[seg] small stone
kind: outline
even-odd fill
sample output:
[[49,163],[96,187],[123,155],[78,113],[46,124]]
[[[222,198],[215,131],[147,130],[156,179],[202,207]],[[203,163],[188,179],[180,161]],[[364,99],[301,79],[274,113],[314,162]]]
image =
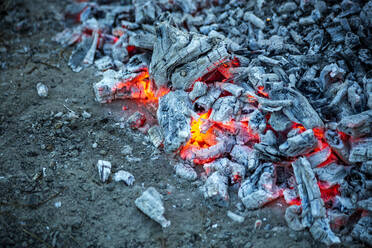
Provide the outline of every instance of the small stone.
[[152,219],[157,222],[164,228],[170,226],[171,222],[164,217],[163,215],[165,211],[164,206],[162,200],[162,196],[157,192],[155,188],[151,187],[149,187],[140,197],[135,200],[135,204],[141,211]]
[[91,118],[92,115],[89,113],[85,111],[82,113],[82,117],[85,119],[87,119]]
[[262,224],[262,220],[259,219],[255,221],[254,228],[256,230],[261,228]]
[[243,223],[244,221],[244,217],[234,213],[231,211],[227,211],[227,216],[234,221],[238,222],[239,223]]
[[99,160],[98,159],[97,167],[99,175],[99,177],[102,182],[106,182],[108,179],[111,173],[111,163],[109,161]]
[[98,147],[98,144],[96,142],[92,144],[92,148],[94,149]]
[[63,113],[64,112],[59,112],[54,115],[55,118],[59,118],[62,117]]
[[37,83],[36,87],[38,95],[43,98],[47,97],[48,95],[48,87],[42,83],[40,82],[38,83]]
[[61,207],[61,203],[59,200],[58,202],[54,202],[56,203],[54,204],[56,208],[60,208]]
[[115,182],[118,182],[122,181],[126,183],[129,186],[133,185],[133,184],[135,180],[134,176],[130,173],[126,171],[122,170],[119,170],[119,171],[115,173],[113,178]]

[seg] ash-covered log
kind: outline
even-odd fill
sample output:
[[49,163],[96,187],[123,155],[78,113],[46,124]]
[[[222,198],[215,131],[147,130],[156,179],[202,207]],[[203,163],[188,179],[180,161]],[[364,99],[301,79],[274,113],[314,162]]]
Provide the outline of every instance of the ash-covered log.
[[187,93],[183,91],[179,90],[177,91],[171,92],[166,95],[159,100],[159,106],[157,112],[157,117],[159,124],[163,131],[164,135],[164,142],[165,150],[169,152],[175,151],[181,147],[190,137],[191,111],[192,107]]
[[183,32],[162,22],[157,28],[157,40],[154,46],[150,67],[150,73],[159,87],[164,87],[170,82],[172,87],[176,89],[189,89],[195,81],[203,76],[207,72],[215,69],[226,60],[231,58],[227,50],[227,45],[219,39],[209,37],[190,33]]
[[274,171],[275,169],[273,163],[266,163],[261,165],[257,168],[253,174],[244,181],[239,189],[238,194],[244,205],[248,210],[251,210],[259,208],[272,201],[279,197],[279,190],[276,185],[276,176]]

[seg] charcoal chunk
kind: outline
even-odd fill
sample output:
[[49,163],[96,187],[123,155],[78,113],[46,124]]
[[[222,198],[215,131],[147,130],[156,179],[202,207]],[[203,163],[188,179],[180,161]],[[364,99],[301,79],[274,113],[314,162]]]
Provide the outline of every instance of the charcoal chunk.
[[280,152],[284,155],[288,157],[295,157],[309,152],[314,149],[317,145],[317,140],[314,134],[313,130],[306,130],[306,131],[300,134],[287,139],[287,141],[280,145],[279,148]]
[[193,101],[197,99],[197,98],[206,94],[207,92],[207,88],[208,88],[206,84],[202,82],[198,81],[196,82],[195,82],[192,90],[189,94],[190,99]]
[[157,192],[155,188],[151,187],[150,187],[145,191],[144,191],[140,197],[135,200],[135,204],[141,211],[152,219],[157,222],[164,228],[170,226],[171,222],[164,217],[163,215],[165,211],[165,209],[162,200],[162,196]]
[[175,151],[182,145],[190,138],[190,133],[191,115],[190,117],[191,103],[187,93],[183,91],[178,90],[178,91],[171,92],[166,95],[159,100],[159,106],[157,112],[157,117],[159,124],[163,131],[164,135],[164,147],[167,152],[171,152]]
[[193,181],[197,179],[197,174],[193,168],[190,165],[182,163],[177,163],[179,164],[175,165],[176,175],[184,179],[191,181]]
[[369,28],[372,28],[372,1],[368,1],[363,7],[360,13],[360,18],[365,26]]
[[274,165],[270,163],[265,163],[257,168],[255,172],[243,182],[240,188],[238,193],[239,197],[247,209],[251,210],[259,208],[272,201],[279,197],[279,191],[275,184],[276,180],[274,170]]
[[354,115],[347,116],[343,118],[342,119],[338,124],[337,129],[347,134],[356,138],[364,136],[371,133],[372,129],[372,110],[370,110]]
[[288,117],[283,114],[283,113],[279,111],[271,114],[269,121],[270,122],[268,122],[275,131],[282,132],[289,129],[292,125],[292,123],[288,118]]
[[364,216],[366,217],[362,217],[354,227],[351,234],[353,238],[357,239],[369,245],[370,246],[372,246],[372,217],[370,216]]
[[205,198],[212,198],[218,202],[223,203],[229,200],[228,189],[228,179],[226,175],[221,174],[218,170],[211,175],[208,178],[202,188],[203,193]]
[[297,91],[293,89],[287,88],[280,89],[271,90],[269,93],[270,98],[274,100],[291,100],[294,102],[289,106],[284,107],[282,111],[290,120],[297,123],[301,123],[305,128],[309,129],[317,127],[323,127],[324,125],[317,112],[313,108],[308,101],[302,94]]
[[349,158],[350,162],[365,162],[371,160],[372,160],[372,138],[365,138],[356,141],[351,144],[350,156]]

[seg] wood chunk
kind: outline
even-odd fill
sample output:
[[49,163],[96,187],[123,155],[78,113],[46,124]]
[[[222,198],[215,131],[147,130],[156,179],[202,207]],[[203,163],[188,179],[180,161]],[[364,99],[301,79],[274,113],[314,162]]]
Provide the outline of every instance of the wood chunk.
[[164,214],[165,210],[162,200],[162,196],[157,192],[155,188],[151,187],[150,187],[145,191],[144,191],[140,197],[135,200],[135,204],[137,208],[138,208],[145,214],[155,221],[159,223],[163,228],[170,226],[171,222],[165,218],[163,214]]
[[317,140],[314,134],[313,130],[309,129],[302,133],[287,139],[287,141],[280,145],[279,148],[280,152],[284,155],[288,157],[295,157],[304,154],[306,154],[312,150],[317,146]]
[[208,86],[203,82],[198,81],[194,83],[192,91],[189,94],[189,96],[190,100],[194,101],[201,96],[205,95],[207,92]]
[[343,141],[340,136],[337,132],[331,130],[327,130],[325,133],[325,137],[327,141],[327,142],[332,149],[337,155],[341,160],[347,164],[349,164],[349,148],[348,144]]
[[154,44],[156,41],[156,36],[150,33],[139,33],[135,35],[130,37],[128,44],[129,45],[137,47],[146,49],[153,50]]
[[339,165],[335,163],[333,163],[326,166],[319,168],[314,168],[313,170],[317,176],[320,181],[326,182],[331,186],[338,184],[340,184],[344,178],[347,174],[347,173],[343,165]]
[[321,195],[317,180],[309,162],[306,158],[301,157],[291,164],[292,165],[297,185],[298,192],[301,199],[301,204],[303,212],[303,222],[304,226],[309,227],[313,224],[314,218],[320,218],[325,217],[326,212],[325,211],[323,200],[321,199]]
[[366,217],[362,217],[354,227],[351,234],[353,238],[357,239],[363,242],[364,242],[370,246],[372,246],[372,237],[371,233],[372,217],[370,216],[364,216]]
[[212,107],[212,112],[209,118],[211,120],[217,122],[228,122],[232,120],[239,109],[239,102],[236,97],[232,96],[228,96],[224,97],[221,97],[216,100]]
[[356,138],[361,137],[365,135],[371,134],[372,130],[372,110],[368,110],[358,114],[344,117],[338,124],[337,129],[347,134]]
[[259,208],[272,201],[279,197],[279,191],[275,183],[274,165],[270,163],[266,163],[261,165],[260,165],[252,175],[244,181],[239,189],[238,195],[247,209],[251,210]]
[[318,114],[313,108],[308,101],[302,94],[295,90],[290,88],[284,88],[280,89],[276,89],[269,91],[269,95],[271,99],[276,100],[291,100],[294,102],[289,106],[283,107],[283,112],[291,121],[302,124],[306,129],[311,129],[317,127],[324,127],[324,123],[320,118]]
[[351,143],[350,157],[349,158],[350,162],[354,163],[355,162],[366,162],[372,160],[372,138],[370,137],[368,138],[360,139],[356,141]]
[[192,33],[183,32],[166,24],[162,23],[157,28],[157,40],[155,44],[150,67],[150,73],[158,86],[165,86],[169,81],[175,89],[189,89],[196,80],[206,74],[206,73],[215,69],[226,60],[230,59],[230,55],[227,50],[227,44],[218,38],[213,38]]
[[216,171],[210,176],[208,178],[202,188],[203,193],[205,198],[214,198],[217,202],[221,202],[222,203],[229,200],[228,189],[228,180],[227,176],[225,176],[218,171]]
[[184,179],[191,181],[193,181],[197,179],[197,174],[195,170],[189,165],[184,163],[179,163],[175,165],[175,167],[176,175]]
[[171,81],[173,86],[177,89],[183,89],[185,90],[190,88],[193,82],[207,73],[207,72],[215,70],[222,62],[228,60],[230,56],[227,51],[225,43],[220,43],[211,50],[208,54],[186,64],[180,67],[176,68],[171,76]]
[[183,91],[178,90],[178,91],[171,92],[166,95],[159,100],[159,106],[157,112],[157,118],[162,129],[164,134],[164,147],[167,152],[171,152],[175,151],[189,139],[191,134],[190,132],[191,118],[190,113],[191,107],[191,103],[187,93]]
[[156,26],[157,40],[155,44],[150,66],[150,73],[153,77],[158,87],[159,86],[166,86],[171,79],[171,75],[176,67],[186,64],[196,59],[201,55],[211,50],[213,43],[208,37],[194,34],[189,34],[181,31],[162,22],[157,28]]
[[272,113],[268,122],[275,131],[282,132],[289,129],[292,125],[292,122],[288,119],[286,115],[285,115],[280,111],[276,112],[274,112]]

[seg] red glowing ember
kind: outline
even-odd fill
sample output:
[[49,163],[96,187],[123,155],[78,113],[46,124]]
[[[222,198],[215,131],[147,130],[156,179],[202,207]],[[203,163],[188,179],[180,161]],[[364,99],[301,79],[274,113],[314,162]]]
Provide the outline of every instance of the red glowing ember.
[[150,79],[148,69],[144,68],[145,69],[135,77],[129,79],[124,82],[120,82],[116,84],[115,88],[112,89],[117,92],[118,92],[122,95],[127,96],[127,98],[139,100],[144,103],[149,103],[153,102],[157,103],[159,98],[163,96],[169,92],[169,90],[160,89],[158,90],[155,89],[153,83]]
[[321,193],[321,197],[325,203],[329,201],[333,201],[336,196],[340,194],[339,190],[340,186],[338,184],[331,186],[326,182],[322,182],[318,181],[318,185]]

